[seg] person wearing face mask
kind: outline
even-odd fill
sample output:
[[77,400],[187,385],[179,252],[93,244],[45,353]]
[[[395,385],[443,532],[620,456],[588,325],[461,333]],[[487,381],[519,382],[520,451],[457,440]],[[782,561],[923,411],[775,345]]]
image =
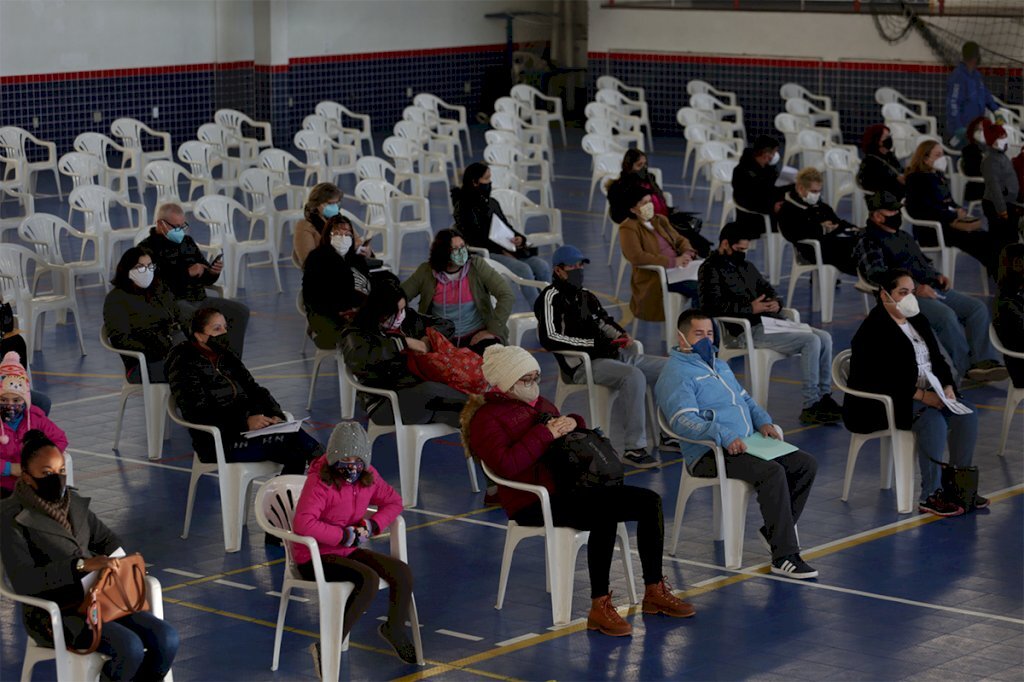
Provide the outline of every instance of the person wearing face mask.
[[[355,587],[345,606],[343,638],[348,636],[352,628],[374,600],[381,578],[389,585],[389,604],[386,621],[378,627],[378,632],[406,664],[416,663],[416,651],[403,623],[409,615],[414,579],[407,563],[369,548],[371,539],[387,529],[403,510],[401,497],[370,464],[372,451],[364,429],[357,421],[338,422],[332,432],[324,454],[311,462],[293,517],[292,530],[299,535],[312,537],[317,540],[325,579],[329,582],[353,582]],[[292,552],[299,572],[305,580],[316,580],[309,547],[292,542]],[[311,646],[316,669],[320,670],[320,647],[318,642]]]
[[[468,165],[464,172],[461,187],[452,187],[451,194],[455,227],[461,232],[467,244],[473,247],[487,249],[491,258],[500,263],[521,278],[546,282],[551,281],[551,270],[547,262],[537,255],[537,249],[529,246],[527,236],[516,230],[504,213],[498,201],[491,196],[491,172],[486,163],[478,162]],[[526,301],[532,306],[538,295],[536,287],[522,286],[521,290]],[[496,220],[500,222],[508,241],[499,238],[493,226]]]
[[[104,300],[103,321],[110,343],[116,348],[141,352],[145,355],[149,380],[158,383],[166,383],[165,360],[171,348],[184,339],[187,321],[178,303],[159,277],[151,255],[143,247],[132,247],[125,251],[118,263],[112,283],[113,287]],[[120,355],[125,367],[128,383],[141,383],[138,360]]]
[[[366,301],[342,333],[340,346],[346,365],[358,382],[367,386],[396,391],[403,424],[441,423],[458,427],[458,415],[466,401],[466,395],[445,384],[421,379],[409,370],[407,355],[430,352],[426,329],[432,327],[447,337],[451,336],[454,328],[451,322],[442,318],[419,313],[407,304],[406,294],[398,285],[386,283],[372,289]],[[372,421],[378,424],[394,424],[391,402],[379,396],[359,392],[357,397]]]
[[[666,358],[642,354],[628,334],[608,313],[595,295],[584,287],[585,265],[591,262],[573,245],[562,245],[553,255],[554,275],[552,285],[543,290],[535,306],[538,336],[542,347],[550,351],[567,350],[585,352],[590,356],[594,382],[616,392],[616,404],[630,415],[625,421],[623,462],[638,468],[650,468],[658,466],[658,461],[647,449],[646,389],[656,383]],[[566,383],[585,383],[587,378],[581,361],[554,355]]]
[[869,283],[879,286],[885,281],[887,271],[897,269],[909,272],[917,284],[916,297],[924,314],[940,342],[951,357],[957,376],[965,376],[976,381],[999,381],[1006,378],[1006,369],[997,362],[995,353],[988,339],[989,311],[981,301],[951,289],[948,278],[939,272],[921,250],[914,237],[902,229],[901,201],[885,191],[868,197],[869,222],[855,252],[859,271]]
[[808,331],[765,334],[762,317],[766,316],[781,319],[781,305],[776,292],[768,281],[746,257],[750,243],[743,228],[738,223],[729,223],[721,230],[719,249],[706,260],[699,270],[700,293],[704,312],[712,316],[742,317],[750,320],[754,347],[772,349],[787,357],[800,354],[802,377],[802,410],[799,417],[802,424],[830,424],[838,422],[841,409],[831,396],[832,336],[827,332],[813,327]]
[[[675,433],[688,439],[713,441],[725,451],[726,477],[745,481],[754,487],[764,524],[759,531],[760,539],[771,548],[771,573],[799,579],[815,578],[819,574],[801,558],[796,527],[816,476],[817,466],[815,458],[800,450],[767,461],[749,453],[744,439],[758,432],[766,438],[781,439],[771,417],[739,384],[727,363],[715,356],[713,323],[707,314],[692,309],[682,312],[677,323],[679,345],[673,349],[655,391],[657,405]],[[682,442],[681,453],[690,472],[699,477],[718,476],[714,454],[703,445]]]
[[[927,321],[918,313],[920,309],[914,293],[915,283],[910,273],[904,270],[892,270],[883,275],[877,295],[879,301],[858,329],[852,340],[848,384],[851,389],[890,396],[896,424],[888,425],[884,406],[877,401],[848,394],[844,402],[843,419],[847,428],[853,433],[871,433],[891,427],[903,430],[913,430],[922,479],[918,511],[941,516],[951,516],[965,513],[962,508],[942,496],[940,467],[932,459],[941,461],[948,442],[950,463],[959,466],[970,466],[978,434],[978,416],[976,411],[963,415],[953,414],[932,390],[928,375],[936,377],[946,397],[972,407],[956,390],[956,382]],[[988,499],[978,496],[978,507],[988,507]]]
[[[26,433],[21,456],[21,471],[13,494],[0,505],[0,548],[4,561],[4,568],[15,592],[55,602],[61,610],[65,642],[69,648],[85,649],[91,644],[93,633],[76,609],[85,597],[81,581],[87,573],[118,565],[119,559],[110,556],[124,548],[120,539],[89,508],[90,500],[67,487],[65,458],[58,446],[39,430]],[[172,625],[147,611],[141,611],[103,624],[98,652],[108,657],[102,668],[102,680],[161,680],[171,669],[179,644],[179,635]],[[49,612],[27,605],[22,614],[27,633],[41,646],[53,648],[53,630]]]
[[342,191],[333,183],[321,182],[311,188],[303,208],[304,218],[296,223],[293,236],[293,261],[300,269],[305,267],[305,262],[310,253],[321,244],[321,237],[327,220],[340,214],[340,206],[343,196]]
[[458,229],[439,230],[432,242],[428,259],[401,285],[409,301],[418,299],[417,312],[450,320],[455,326],[453,341],[458,347],[469,347],[480,355],[488,345],[504,342],[508,337],[508,321],[514,301],[514,294],[506,279],[480,258],[471,257],[462,234]]
[[980,46],[974,41],[965,42],[962,48],[962,60],[950,74],[947,81],[946,102],[946,134],[953,148],[958,149],[964,144],[966,136],[965,130],[970,122],[989,111],[996,112],[1000,107],[987,88],[983,78],[977,67],[980,62]]
[[[949,168],[949,158],[945,156],[939,143],[933,140],[924,140],[917,148],[908,163],[906,205],[907,213],[916,219],[940,222],[946,246],[960,249],[982,263],[991,275],[995,274],[1000,243],[991,232],[981,229],[981,221],[956,204],[953,200],[947,175]],[[938,241],[933,228],[914,226],[914,235],[921,246],[928,247],[937,245]]]
[[[779,141],[769,136],[762,135],[757,137],[751,147],[745,149],[738,164],[734,169],[732,177],[733,197],[737,205],[755,213],[769,216],[774,230],[784,197],[792,185],[777,186],[780,173],[779,165],[781,160]],[[741,212],[737,217],[741,225],[747,230],[750,237],[755,238],[764,233],[764,222],[761,216]]]
[[1017,200],[1020,189],[1016,172],[1010,159],[1007,154],[1009,140],[1007,131],[1002,125],[987,125],[984,131],[986,149],[981,165],[981,174],[985,178],[984,195],[982,202],[983,211],[988,223],[988,229],[1000,247],[1019,241],[1021,234],[1019,225],[1024,213],[1024,206]]
[[212,307],[221,312],[228,321],[231,329],[229,336],[231,347],[240,358],[243,354],[245,333],[249,317],[249,308],[241,302],[207,295],[206,288],[216,283],[223,269],[223,258],[217,258],[211,263],[206,260],[195,241],[187,233],[189,228],[182,206],[172,203],[165,203],[158,207],[155,214],[156,224],[150,229],[149,236],[137,245],[148,251],[160,274],[160,279],[173,295],[185,317],[190,318],[201,307]]
[[906,180],[903,167],[893,150],[893,140],[889,128],[883,124],[873,124],[866,129],[861,139],[861,148],[863,156],[856,180],[859,187],[868,192],[873,193],[886,191],[901,200],[905,195],[905,184]]
[[16,482],[22,474],[21,453],[26,434],[33,429],[40,431],[63,451],[68,446],[68,440],[64,432],[38,407],[34,405],[27,372],[20,363],[17,353],[12,351],[5,354],[0,362],[0,497],[7,497],[14,490]]
[[[198,311],[191,321],[189,338],[173,348],[168,356],[166,364],[170,388],[183,418],[188,422],[219,427],[226,462],[271,461],[283,464],[282,474],[303,474],[308,461],[322,453],[322,445],[302,428],[295,432],[244,438],[243,432],[264,428],[284,420],[285,416],[278,403],[267,389],[259,384],[226,342],[228,328],[224,316],[213,308],[205,308]],[[216,461],[212,435],[191,429],[190,433],[197,457],[204,462]]]
[[[627,485],[577,488],[570,493],[556,490],[553,475],[544,457],[553,441],[586,424],[579,415],[561,416],[557,408],[539,393],[540,368],[535,358],[523,348],[510,346],[491,346],[484,353],[483,374],[493,388],[483,396],[473,396],[462,414],[462,440],[469,456],[480,458],[499,477],[545,487],[549,492],[553,525],[589,530],[587,560],[591,586],[592,604],[586,627],[611,636],[629,636],[633,627],[619,615],[612,603],[609,580],[618,522],[637,521],[637,550],[641,561],[646,589],[642,606],[643,613],[683,618],[695,615],[694,607],[674,596],[662,572],[664,529],[661,497],[652,490]],[[498,498],[509,519],[526,526],[541,526],[544,522],[537,496],[499,485]]]
[[803,240],[815,240],[819,242],[823,262],[851,275],[856,275],[856,262],[852,255],[862,229],[838,217],[833,208],[821,200],[823,183],[822,173],[812,166],[801,170],[797,175],[794,189],[788,192],[779,215],[779,226],[783,235],[806,262],[813,263],[815,259],[814,249],[811,245],[797,243]]
[[[979,116],[968,125],[966,131],[966,143],[960,150],[961,156],[958,169],[965,176],[972,178],[982,178],[982,163],[984,155],[988,148],[985,138],[985,129],[992,124],[985,116]],[[963,199],[965,204],[982,199],[984,192],[984,183],[970,181],[965,183]]]

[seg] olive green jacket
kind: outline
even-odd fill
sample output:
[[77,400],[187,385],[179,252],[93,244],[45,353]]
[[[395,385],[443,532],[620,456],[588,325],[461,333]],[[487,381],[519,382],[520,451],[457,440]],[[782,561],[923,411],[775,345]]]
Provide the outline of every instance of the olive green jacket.
[[[503,344],[508,338],[508,320],[512,310],[514,299],[513,290],[503,276],[478,257],[471,256],[468,277],[471,294],[488,331],[502,339]],[[410,303],[418,297],[417,312],[429,315],[437,283],[429,262],[425,262],[401,285]]]

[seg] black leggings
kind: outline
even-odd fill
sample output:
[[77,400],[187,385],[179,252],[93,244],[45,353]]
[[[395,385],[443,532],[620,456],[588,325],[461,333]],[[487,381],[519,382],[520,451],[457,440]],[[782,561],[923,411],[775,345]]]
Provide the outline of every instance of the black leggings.
[[[413,578],[408,564],[391,556],[359,548],[347,556],[321,555],[325,578],[328,582],[354,582],[355,588],[345,607],[343,637],[348,635],[354,624],[366,610],[378,591],[380,578],[389,584],[388,624],[396,631],[402,628],[409,611],[413,589]],[[297,566],[304,580],[315,580],[315,576],[312,561]]]
[[[587,553],[592,599],[609,594],[609,575],[619,521],[637,521],[637,546],[642,566],[645,585],[657,584],[663,579],[662,562],[664,539],[664,522],[660,495],[649,489],[625,485],[610,487],[581,488],[569,494],[551,496],[553,522],[557,526],[565,526],[590,531]],[[518,512],[512,519],[521,525],[532,526],[544,525],[539,501]]]

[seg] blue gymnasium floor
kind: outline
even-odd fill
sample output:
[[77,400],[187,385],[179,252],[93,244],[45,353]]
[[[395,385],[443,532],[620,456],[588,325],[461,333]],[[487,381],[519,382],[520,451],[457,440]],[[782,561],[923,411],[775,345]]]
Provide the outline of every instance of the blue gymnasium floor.
[[[710,491],[700,490],[689,503],[677,557],[665,557],[665,574],[699,610],[695,619],[682,621],[632,614],[633,638],[615,639],[587,632],[583,621],[590,603],[585,557],[578,560],[572,625],[552,631],[541,543],[525,542],[516,553],[504,610],[493,609],[504,536],[505,515],[469,491],[461,447],[455,438],[432,441],[424,454],[418,508],[405,511],[427,662],[424,669],[402,664],[373,632],[386,604],[383,594],[355,628],[350,651],[343,657],[342,677],[356,679],[648,680],[687,679],[1021,680],[1024,675],[1024,457],[1020,416],[1006,458],[995,456],[1006,383],[967,389],[982,414],[976,462],[981,468],[982,491],[993,498],[989,512],[945,520],[896,513],[894,491],[878,489],[877,447],[869,445],[859,463],[849,503],[839,500],[849,438],[842,427],[800,427],[797,359],[775,365],[768,407],[791,441],[818,457],[819,475],[800,527],[805,557],[822,572],[820,580],[798,582],[765,574],[767,556],[754,536],[759,523],[756,503],[749,506],[744,570],[724,570],[722,545],[712,541]],[[179,628],[183,640],[174,668],[176,680],[301,680],[314,678],[307,648],[319,632],[315,602],[291,604],[278,672],[269,671],[284,551],[266,548],[252,514],[241,552],[224,554],[216,482],[203,478],[189,540],[179,539],[192,454],[186,432],[173,426],[160,462],[147,462],[141,405],[129,406],[119,454],[110,450],[123,365],[97,343],[104,292],[95,287],[79,291],[88,356],[80,358],[72,327],[45,322],[43,349],[31,364],[37,388],[52,396],[54,420],[68,432],[79,491],[92,499],[92,509],[123,537],[127,551],[141,551],[164,586],[166,618]],[[245,362],[287,410],[303,415],[313,352],[300,353],[304,324],[293,306],[300,273],[282,259],[283,294],[275,294],[269,271],[255,267],[243,299],[252,307]],[[555,204],[562,209],[566,238],[591,256],[586,285],[610,298],[614,271],[606,266],[607,240],[601,236],[601,214],[586,207],[590,161],[579,148],[579,131],[572,131],[570,149],[556,149]],[[706,185],[689,202],[680,183],[681,141],[659,138],[650,165],[662,168],[677,205],[703,211]],[[19,674],[25,637],[9,601],[0,610],[0,679],[14,680]],[[669,534],[681,464],[667,451],[660,471],[630,472],[629,483],[652,487],[664,496]],[[836,352],[847,347],[863,313],[860,295],[845,281],[837,295],[833,333]],[[325,441],[337,417],[338,399],[333,366],[319,380],[311,417]],[[378,440],[372,463],[397,487],[393,437]],[[450,224],[446,198],[436,186],[431,197],[435,230]],[[412,239],[403,256],[405,275],[426,256],[424,241]],[[960,289],[978,292],[978,266],[961,259]],[[640,336],[650,352],[663,352],[660,327],[642,324]],[[796,304],[807,321],[817,324],[806,280],[799,286]],[[541,353],[545,395],[554,396],[555,368],[553,359]],[[626,603],[621,561],[613,562],[612,588],[618,605]],[[66,214],[55,198],[38,201],[37,210]],[[50,663],[37,665],[34,680],[54,679]],[[585,411],[580,395],[570,398],[567,409]],[[476,130],[476,149],[483,148],[482,131]],[[616,419],[633,417],[624,406]]]

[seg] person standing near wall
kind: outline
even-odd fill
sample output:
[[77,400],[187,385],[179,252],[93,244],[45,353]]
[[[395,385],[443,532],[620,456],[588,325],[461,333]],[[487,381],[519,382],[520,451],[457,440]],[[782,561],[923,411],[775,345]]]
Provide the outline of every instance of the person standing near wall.
[[978,67],[980,63],[980,47],[976,42],[970,41],[962,46],[962,60],[950,75],[947,81],[947,111],[946,132],[951,146],[957,150],[967,142],[966,129],[971,121],[984,114],[986,109],[996,112],[999,108],[992,95],[987,88]]

